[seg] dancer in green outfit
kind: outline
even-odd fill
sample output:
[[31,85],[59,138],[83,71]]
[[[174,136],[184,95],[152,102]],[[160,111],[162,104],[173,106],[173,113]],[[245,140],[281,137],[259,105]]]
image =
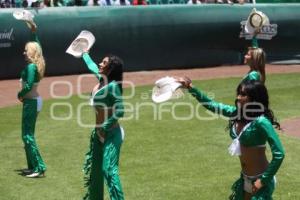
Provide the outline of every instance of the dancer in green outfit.
[[265,53],[263,49],[258,47],[258,43],[256,37],[254,36],[252,40],[252,47],[249,47],[248,50],[247,54],[244,57],[244,64],[247,64],[250,68],[249,72],[243,77],[243,80],[253,80],[260,81],[263,83],[264,83],[266,78],[265,73],[265,63],[266,57]]
[[[234,140],[230,146],[229,151],[231,155],[239,156],[241,167],[241,176],[232,186],[232,193],[229,199],[232,200],[271,200],[275,184],[275,175],[281,164],[284,158],[285,153],[277,134],[272,126],[280,128],[279,122],[276,122],[272,112],[269,108],[269,99],[267,90],[263,83],[259,81],[244,81],[240,83],[237,89],[236,106],[231,106],[216,102],[208,97],[201,91],[192,86],[191,80],[186,77],[177,79],[205,108],[215,113],[221,114],[229,118],[230,137]],[[272,158],[270,162],[266,158],[266,143],[269,144],[272,154]]]
[[103,175],[107,185],[110,197],[113,200],[123,200],[124,197],[119,176],[119,159],[121,146],[124,136],[123,128],[118,124],[118,119],[124,116],[122,94],[123,64],[122,60],[116,56],[112,55],[106,56],[99,65],[99,67],[93,62],[88,53],[83,53],[82,57],[88,68],[96,77],[99,82],[92,91],[91,100],[91,105],[95,108],[96,116],[96,126],[91,135],[90,144],[90,150],[86,155],[86,159],[84,169],[87,181],[85,185],[89,188],[84,198],[86,200],[103,200]]
[[41,109],[42,104],[42,100],[37,91],[38,84],[44,75],[45,69],[45,62],[43,57],[42,50],[38,38],[36,34],[36,26],[34,22],[27,22],[31,29],[32,38],[30,42],[25,45],[24,55],[28,65],[22,70],[21,74],[22,88],[18,95],[18,99],[23,103],[22,120],[22,137],[25,147],[28,169],[24,169],[23,172],[26,177],[33,178],[43,176],[46,169],[45,165],[40,154],[34,137],[36,120]]

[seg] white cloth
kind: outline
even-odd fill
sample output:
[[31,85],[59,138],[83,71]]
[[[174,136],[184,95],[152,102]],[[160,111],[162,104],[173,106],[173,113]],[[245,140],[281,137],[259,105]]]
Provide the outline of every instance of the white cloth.
[[124,141],[125,136],[125,132],[122,126],[120,126],[121,132],[122,141]]
[[244,186],[244,191],[246,191],[248,193],[252,193],[253,183],[255,181],[263,174],[259,174],[254,176],[249,176],[243,173],[241,174],[243,174]]
[[228,149],[230,155],[233,156],[239,156],[241,155],[241,151],[239,139],[245,130],[250,126],[251,122],[250,122],[244,126],[244,127],[241,131],[239,135],[237,136],[236,129],[235,125],[233,125],[232,130],[237,137],[233,140],[231,144]]
[[37,101],[37,112],[40,112],[42,108],[43,102],[41,97],[40,96],[35,98]]

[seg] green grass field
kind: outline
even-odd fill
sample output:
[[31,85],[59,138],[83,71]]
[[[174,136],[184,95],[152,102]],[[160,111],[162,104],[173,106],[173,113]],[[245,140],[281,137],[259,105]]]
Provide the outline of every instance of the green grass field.
[[[240,168],[238,158],[230,156],[227,152],[230,139],[226,130],[227,123],[226,119],[204,120],[199,118],[210,117],[202,107],[197,107],[197,101],[187,94],[183,98],[162,104],[151,106],[151,86],[146,87],[137,87],[134,97],[126,100],[127,113],[121,123],[125,130],[126,136],[122,149],[120,161],[120,172],[126,200],[226,200],[230,192],[231,183],[239,176]],[[82,166],[85,154],[88,148],[91,127],[81,127],[78,122],[92,125],[94,121],[93,109],[86,104],[87,100],[74,96],[67,100],[55,99],[44,101],[44,106],[37,123],[36,130],[36,137],[38,145],[47,167],[46,178],[29,179],[19,175],[16,170],[26,167],[25,155],[20,132],[21,106],[15,106],[0,109],[1,128],[0,133],[0,200],[80,200],[84,194]],[[271,107],[279,121],[300,116],[300,74],[268,75],[267,85],[271,99]],[[281,133],[279,134],[286,151],[286,157],[277,175],[278,184],[274,194],[274,200],[300,200],[300,178],[299,174],[300,158],[300,139]],[[199,81],[194,81],[194,85],[211,94],[215,94],[215,99],[224,103],[233,104],[235,96],[235,89],[240,79],[239,78]],[[178,118],[191,118],[188,120],[175,120],[170,111]],[[61,118],[63,120],[56,120],[51,117],[51,113],[57,118]],[[57,105],[53,108],[54,103],[66,103],[63,105]],[[163,110],[161,115],[154,111]],[[127,89],[124,94],[127,95],[131,92]],[[188,106],[189,101],[193,107]],[[71,108],[65,104],[70,103]]]

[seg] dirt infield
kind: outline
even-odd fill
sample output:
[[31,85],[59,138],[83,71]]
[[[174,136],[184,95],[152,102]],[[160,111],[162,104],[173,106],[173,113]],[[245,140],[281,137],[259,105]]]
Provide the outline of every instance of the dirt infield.
[[[231,77],[242,77],[248,72],[248,66],[220,66],[222,67],[217,67],[194,69],[173,70],[130,72],[124,74],[124,81],[132,82],[135,86],[152,84],[159,78],[167,75],[172,76],[181,76],[185,75],[195,80],[200,80]],[[47,77],[42,80],[39,86],[39,91],[44,100],[61,96],[72,95],[80,93],[86,93],[91,91],[93,87],[97,82],[91,75],[72,75],[68,76]],[[20,88],[20,84],[19,80],[4,80],[0,82],[0,108],[20,104],[15,96]],[[266,73],[269,74],[292,73],[300,73],[300,65],[266,65]],[[283,128],[285,133],[300,137],[300,118],[295,118],[297,119],[288,120],[282,123]]]

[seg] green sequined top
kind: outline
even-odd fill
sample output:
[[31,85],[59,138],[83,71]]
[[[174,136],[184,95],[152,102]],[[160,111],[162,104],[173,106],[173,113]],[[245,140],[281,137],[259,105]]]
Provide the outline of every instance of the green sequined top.
[[[261,145],[268,143],[270,147],[272,154],[272,159],[268,166],[267,170],[263,174],[261,178],[262,183],[265,184],[269,183],[279,168],[284,158],[285,153],[282,145],[277,134],[274,129],[270,121],[266,117],[262,115],[262,116],[258,117],[250,123],[248,127],[246,127],[239,139],[242,146],[251,147]],[[234,117],[237,109],[235,106],[226,105],[226,104],[219,103],[207,97],[204,93],[194,87],[188,90],[205,108],[215,113],[223,115],[227,117]],[[233,140],[238,136],[230,129],[230,136]]]
[[[22,70],[21,74],[22,86],[22,90],[18,92],[18,98],[22,98],[23,97],[29,92],[30,92],[33,86],[34,85],[39,83],[39,76],[36,64],[32,63],[30,63]],[[38,43],[41,46],[38,38],[36,33],[31,33],[31,36],[30,41],[34,41]]]
[[[120,89],[119,86],[116,81],[111,81],[106,85],[102,86],[99,90],[95,91],[92,95],[91,100],[92,105],[96,107],[107,108],[113,108],[113,112],[112,116],[106,119],[100,126],[101,129],[105,132],[107,132],[118,120],[120,118],[124,116],[124,110],[122,94]],[[88,53],[84,53],[83,55],[83,59],[85,62],[89,70],[95,75],[98,80],[101,85],[103,81],[103,78],[99,72],[98,66],[95,63],[91,58]]]

